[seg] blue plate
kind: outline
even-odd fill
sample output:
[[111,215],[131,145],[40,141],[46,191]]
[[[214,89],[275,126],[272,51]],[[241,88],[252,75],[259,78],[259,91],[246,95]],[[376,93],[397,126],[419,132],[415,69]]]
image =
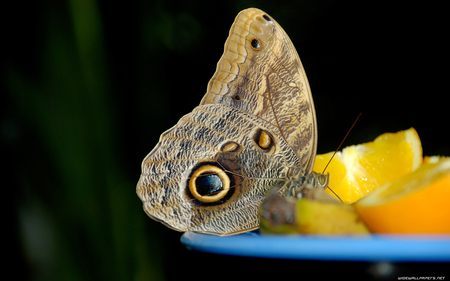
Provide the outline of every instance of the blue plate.
[[181,236],[181,241],[187,248],[195,250],[218,254],[252,257],[292,259],[325,260],[356,261],[427,262],[450,262],[450,236],[393,236],[382,235],[360,236],[327,236],[261,235],[256,232],[250,232],[238,235],[221,237],[212,235],[187,232]]

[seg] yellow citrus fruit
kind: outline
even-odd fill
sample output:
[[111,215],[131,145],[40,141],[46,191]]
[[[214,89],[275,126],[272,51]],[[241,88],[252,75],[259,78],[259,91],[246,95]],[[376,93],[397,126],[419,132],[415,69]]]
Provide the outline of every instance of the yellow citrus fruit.
[[444,160],[449,159],[450,159],[450,157],[442,156],[424,156],[423,163],[423,164],[432,163],[437,163]]
[[450,159],[444,159],[435,163],[424,164],[415,171],[394,182],[384,185],[358,201],[354,205],[359,216],[365,223],[372,233],[450,233]]
[[[422,162],[422,149],[420,140],[418,135],[414,128],[394,133],[386,133],[381,135],[371,142],[346,147],[342,151],[337,153],[325,171],[330,173],[330,179],[329,186],[341,199],[345,203],[352,203],[371,192],[371,191],[384,184],[396,180],[418,168]],[[322,172],[332,156],[333,152],[316,156],[315,163],[313,170],[316,172]],[[327,188],[327,192],[331,193]]]

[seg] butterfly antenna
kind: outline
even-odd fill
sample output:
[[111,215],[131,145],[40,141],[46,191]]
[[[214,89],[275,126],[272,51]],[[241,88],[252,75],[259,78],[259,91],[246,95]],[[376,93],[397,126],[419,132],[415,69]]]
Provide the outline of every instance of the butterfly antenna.
[[327,188],[338,198],[341,203],[344,203],[340,197],[328,186],[325,188]]
[[360,117],[362,113],[360,113],[348,131],[338,147],[335,151],[327,164],[324,169],[322,173],[325,173],[326,170],[329,165],[337,152],[338,152],[345,140],[349,134],[350,132],[353,128]]
[[[347,137],[348,136],[350,132],[353,128],[360,117],[362,113],[360,113],[350,128],[347,132],[343,139],[336,150],[335,151],[327,164],[324,169],[322,173],[323,174],[324,174],[328,166],[331,162],[335,155],[339,150]],[[343,203],[342,199],[328,186],[325,188],[327,188],[339,199],[341,203]]]

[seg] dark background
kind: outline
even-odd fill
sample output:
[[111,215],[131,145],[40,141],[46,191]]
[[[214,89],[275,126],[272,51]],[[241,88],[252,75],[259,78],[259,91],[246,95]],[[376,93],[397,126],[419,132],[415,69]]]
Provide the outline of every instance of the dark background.
[[[180,276],[202,276],[236,278],[258,274],[289,272],[293,266],[284,262],[212,256],[186,250],[179,242],[180,234],[148,219],[134,190],[140,175],[140,163],[157,142],[160,134],[174,124],[200,102],[219,59],[232,22],[239,11],[248,7],[259,7],[278,21],[290,36],[302,60],[310,82],[316,107],[319,131],[319,154],[335,150],[359,113],[363,114],[343,146],[370,141],[380,134],[415,127],[421,138],[425,155],[450,155],[448,140],[448,68],[447,57],[448,23],[441,14],[447,6],[436,6],[430,2],[298,0],[256,1],[146,1],[42,0],[11,3],[2,12],[1,103],[1,130],[3,207],[6,220],[4,224],[7,264],[14,267],[15,280],[173,280]],[[313,270],[316,277],[326,274],[348,277],[352,270],[368,273],[365,263],[334,263],[332,270]],[[330,269],[330,263],[298,262],[294,265],[309,275],[313,265]]]

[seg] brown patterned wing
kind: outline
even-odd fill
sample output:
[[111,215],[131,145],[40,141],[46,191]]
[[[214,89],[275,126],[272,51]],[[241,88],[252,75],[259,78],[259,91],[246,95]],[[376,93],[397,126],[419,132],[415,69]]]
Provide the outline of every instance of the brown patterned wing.
[[311,172],[316,151],[317,134],[314,108],[308,83],[302,65],[294,47],[283,29],[268,15],[258,9],[247,9],[238,14],[225,45],[225,51],[218,64],[216,72],[208,85],[208,90],[200,105],[184,117],[173,127],[161,135],[159,143],[142,162],[142,172],[136,190],[143,203],[145,212],[151,217],[178,231],[191,231],[223,235],[235,234],[259,228],[259,207],[270,188],[282,188],[293,178],[299,180]]
[[315,111],[309,84],[301,62],[296,50],[288,36],[279,24],[272,18],[260,9],[250,8],[240,12],[236,18],[224,47],[224,53],[217,65],[216,71],[208,85],[207,92],[200,105],[209,104],[220,104],[234,108],[262,119],[276,127],[279,132],[272,132],[283,139],[297,155],[306,174],[310,173],[313,167],[317,144],[317,129]]

